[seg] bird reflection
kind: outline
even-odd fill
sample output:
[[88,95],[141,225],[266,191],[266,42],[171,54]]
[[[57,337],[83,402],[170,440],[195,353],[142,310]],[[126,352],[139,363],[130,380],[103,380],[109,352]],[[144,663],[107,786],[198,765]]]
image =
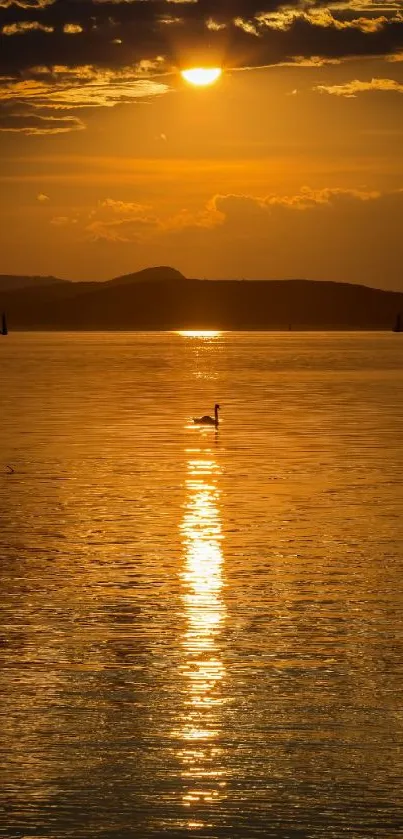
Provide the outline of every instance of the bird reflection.
[[182,744],[179,754],[183,767],[182,775],[186,781],[183,802],[186,806],[206,805],[222,800],[225,786],[222,765],[222,751],[219,746],[221,706],[224,700],[222,688],[225,671],[220,655],[220,634],[225,617],[225,608],[222,595],[223,583],[223,557],[221,548],[222,532],[219,507],[220,491],[218,487],[219,467],[211,451],[194,449],[189,452],[186,483],[187,493],[182,528],[185,552],[185,559],[182,578],[184,588],[183,597],[186,625],[183,637],[184,661],[182,672],[186,681],[184,717],[180,732]]

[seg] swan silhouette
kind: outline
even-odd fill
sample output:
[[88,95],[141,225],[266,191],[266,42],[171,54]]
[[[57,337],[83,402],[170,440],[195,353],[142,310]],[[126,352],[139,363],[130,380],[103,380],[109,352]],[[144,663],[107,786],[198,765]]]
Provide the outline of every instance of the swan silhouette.
[[194,423],[198,425],[206,425],[218,427],[219,421],[218,412],[220,408],[220,404],[215,404],[214,409],[214,418],[208,415],[205,415],[199,418],[193,418]]
[[215,425],[216,429],[218,426],[218,412],[220,409],[220,405],[214,405],[214,417],[210,417],[207,415],[203,417],[193,417],[193,422],[197,425]]

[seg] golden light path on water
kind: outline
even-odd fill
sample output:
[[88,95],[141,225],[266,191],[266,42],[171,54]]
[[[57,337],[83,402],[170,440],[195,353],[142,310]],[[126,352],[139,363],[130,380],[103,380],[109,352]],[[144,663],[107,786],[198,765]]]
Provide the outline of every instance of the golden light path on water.
[[218,337],[223,333],[219,330],[179,330],[175,333],[183,337],[198,338],[203,338],[208,339]]
[[[223,578],[222,530],[220,512],[220,491],[217,484],[220,469],[211,448],[188,449],[185,510],[181,526],[185,553],[182,575],[184,612],[186,617],[186,626],[183,637],[184,659],[182,674],[186,681],[184,720],[179,733],[182,743],[178,755],[183,765],[182,777],[186,780],[182,803],[188,807],[217,803],[224,798],[225,781],[223,775],[221,750],[217,742],[220,732],[220,713],[223,700],[222,687],[225,671],[220,655],[218,637],[225,619],[225,607],[222,596]],[[189,820],[188,827],[202,826],[200,822]]]

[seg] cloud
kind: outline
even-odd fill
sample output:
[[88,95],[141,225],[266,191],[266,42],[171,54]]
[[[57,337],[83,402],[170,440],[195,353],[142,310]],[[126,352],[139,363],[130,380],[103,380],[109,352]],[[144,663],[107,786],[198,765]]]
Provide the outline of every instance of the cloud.
[[379,192],[372,190],[360,190],[336,188],[313,189],[306,186],[294,195],[278,195],[274,194],[262,197],[238,194],[217,194],[211,198],[203,209],[197,212],[191,212],[185,209],[175,215],[159,220],[154,226],[153,234],[183,233],[192,229],[208,231],[227,226],[238,229],[244,236],[247,230],[249,237],[263,228],[275,226],[281,218],[292,226],[293,219],[311,212],[328,213],[330,219],[332,211],[344,211],[349,208],[357,208],[361,205],[379,200],[381,196]]
[[63,26],[63,32],[66,34],[73,34],[71,35],[83,33],[82,32],[84,31],[81,25],[72,23],[65,23]]
[[88,239],[95,242],[103,240],[112,243],[122,243],[139,242],[144,239],[144,233],[154,229],[158,223],[154,219],[150,219],[139,216],[140,217],[124,218],[113,221],[103,221],[95,220],[91,222],[86,226],[85,230]]
[[301,188],[300,192],[291,196],[271,195],[264,197],[255,197],[244,195],[216,195],[209,204],[210,210],[224,221],[227,217],[268,215],[279,210],[297,212],[321,209],[330,209],[343,203],[372,201],[379,198],[379,192],[370,190],[356,190],[337,188],[326,188],[314,190],[307,186]]
[[67,133],[74,131],[81,130],[85,127],[81,120],[76,117],[70,116],[57,116],[45,115],[33,112],[28,109],[14,111],[8,107],[0,110],[0,132],[21,133],[29,136],[58,134]]
[[20,81],[5,81],[1,90],[3,102],[14,101],[28,103],[33,107],[59,109],[70,109],[100,107],[110,107],[122,103],[130,103],[136,100],[160,94],[166,90],[166,86],[153,80],[138,78],[136,73],[125,68],[120,71],[98,70],[88,65],[71,69],[58,65],[51,72],[45,68],[35,68],[31,78]]
[[22,35],[28,33],[28,32],[39,31],[47,33],[51,33],[54,31],[54,27],[44,25],[38,21],[20,21],[4,25],[1,30],[1,34],[6,36],[17,35]]
[[[58,64],[51,70],[45,66],[39,65],[31,69],[30,78],[15,80],[9,77],[0,81],[0,131],[22,132],[28,135],[65,133],[85,129],[85,122],[74,113],[67,113],[81,109],[103,107],[110,108],[122,103],[131,104],[137,101],[161,94],[168,88],[160,82],[138,77],[137,71],[125,68],[116,71],[108,70],[99,70],[88,64],[71,68]],[[59,115],[61,111],[68,112],[63,116]]]
[[367,189],[328,188],[316,189],[306,186],[293,193],[282,195],[216,194],[200,209],[183,208],[177,212],[167,212],[121,199],[118,195],[103,198],[92,209],[70,209],[51,219],[53,229],[64,243],[77,243],[111,260],[116,265],[116,259],[140,256],[146,262],[151,252],[162,264],[168,254],[190,254],[193,265],[199,265],[196,275],[208,276],[305,277],[380,285],[401,285],[402,241],[400,231],[403,208],[403,189],[382,193]]
[[170,246],[174,252],[189,251],[197,253],[200,265],[206,253],[207,265],[214,266],[216,253],[222,276],[256,276],[275,277],[294,276],[360,282],[381,286],[386,283],[401,283],[400,268],[403,259],[402,240],[399,234],[403,209],[403,189],[383,193],[363,188],[358,190],[329,188],[315,189],[304,187],[294,194],[261,196],[233,194],[217,194],[209,202],[204,211],[204,223],[200,224],[200,214],[187,215],[186,226],[157,231],[155,248],[160,240],[165,247]]
[[70,218],[65,216],[51,220],[52,224],[63,226],[77,221],[83,237],[93,242],[104,241],[114,244],[134,242],[146,242],[175,234],[184,234],[193,230],[207,233],[226,226],[252,231],[252,235],[262,227],[275,225],[280,218],[287,216],[289,220],[313,211],[330,213],[334,210],[343,210],[376,201],[381,197],[379,192],[368,190],[356,190],[337,188],[312,189],[306,186],[294,195],[284,196],[275,194],[262,197],[234,194],[213,196],[204,207],[195,212],[185,209],[171,215],[158,216],[151,206],[109,198],[102,199],[90,210]]
[[301,67],[316,68],[328,65],[338,65],[341,63],[341,59],[331,58],[327,58],[323,56],[317,56],[314,55],[310,56],[294,56],[291,61],[280,62],[277,66],[288,67]]
[[[212,63],[234,69],[268,66],[313,67],[336,64],[355,56],[384,56],[397,63],[403,51],[403,23],[402,4],[396,0],[372,2],[368,0],[289,0],[229,0],[225,3],[203,0],[80,0],[0,0],[0,110],[0,123],[2,131],[23,131],[27,134],[58,133],[83,129],[85,122],[69,112],[62,119],[56,112],[128,104],[166,94],[171,81],[165,76],[190,63],[202,63],[207,50]],[[11,117],[7,108],[10,102],[18,103],[22,112]],[[29,119],[23,127],[27,105]]]
[[304,21],[315,27],[319,27],[323,29],[334,29],[338,31],[349,30],[357,30],[363,33],[368,33],[381,31],[389,21],[385,15],[371,16],[361,16],[357,18],[347,18],[343,19],[339,16],[335,16],[330,8],[321,7],[304,10],[284,6],[277,11],[262,13],[256,17],[258,28],[255,34],[260,35],[264,27],[275,30],[284,31],[290,30],[296,21]]
[[100,209],[105,209],[110,210],[115,214],[120,215],[133,214],[137,215],[143,213],[149,209],[148,205],[144,205],[136,203],[123,201],[110,198],[107,198],[99,202],[97,210],[92,212],[99,212]]
[[206,207],[196,213],[184,209],[172,216],[161,220],[159,227],[159,232],[179,232],[191,229],[199,229],[210,230],[222,224],[223,220],[223,215],[216,207],[214,203],[214,198],[207,203]]
[[57,217],[51,220],[52,224],[62,227],[77,221],[82,235],[85,239],[95,242],[103,241],[113,244],[136,242],[146,242],[161,236],[193,229],[213,229],[222,223],[223,215],[214,205],[214,199],[203,208],[195,213],[185,209],[168,216],[158,216],[150,205],[124,201],[108,197],[97,202],[96,206],[85,212],[78,213],[74,211],[74,216]]
[[258,27],[258,21],[253,21],[245,19],[241,17],[236,17],[233,21],[234,26],[242,30],[245,34],[254,36],[255,37],[261,37],[261,33]]
[[221,23],[216,21],[214,18],[211,17],[206,20],[206,24],[205,24],[208,30],[218,32],[226,29],[227,27],[226,23]]
[[[402,4],[397,2],[333,2],[291,0],[288,4],[277,0],[229,0],[225,3],[203,0],[173,3],[168,0],[147,0],[128,2],[85,0],[73,3],[66,0],[0,0],[0,30],[25,33],[15,44],[5,37],[0,50],[0,73],[25,73],[36,64],[42,63],[49,67],[59,63],[71,66],[87,63],[99,68],[115,69],[145,61],[154,62],[157,56],[164,57],[164,70],[173,70],[198,54],[205,55],[207,47],[212,61],[231,67],[244,66],[246,55],[250,66],[260,66],[292,60],[296,54],[305,57],[343,58],[358,55],[380,55],[397,54],[403,43],[403,25]],[[21,28],[21,24],[37,24],[30,29]]]
[[152,232],[160,227],[160,220],[152,214],[149,206],[110,198],[105,198],[99,202],[87,215],[81,219],[81,224],[85,238],[93,242],[104,241],[111,243],[121,243],[138,242],[149,236]]
[[45,6],[50,5],[56,1],[54,0],[0,0],[0,8],[7,9],[14,6],[23,9],[43,9]]
[[357,94],[365,92],[376,91],[383,91],[399,93],[403,93],[403,84],[395,80],[378,78],[374,78],[369,81],[361,81],[356,79],[343,84],[329,85],[318,85],[313,88],[321,93],[324,93],[349,98],[356,98]]

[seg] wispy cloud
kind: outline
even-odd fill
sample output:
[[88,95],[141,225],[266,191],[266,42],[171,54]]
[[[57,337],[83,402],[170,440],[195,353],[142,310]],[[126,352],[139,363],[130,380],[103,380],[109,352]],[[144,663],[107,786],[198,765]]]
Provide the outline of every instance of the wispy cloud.
[[20,81],[9,81],[4,83],[1,90],[3,101],[16,101],[28,103],[33,107],[59,109],[70,109],[100,107],[111,107],[121,103],[130,103],[139,99],[160,95],[168,90],[166,85],[154,80],[139,78],[135,72],[125,69],[120,71],[100,70],[86,66],[70,69],[62,67],[56,67],[51,71],[39,68],[42,78],[38,78],[34,71],[33,77]]
[[29,136],[58,134],[81,130],[85,127],[82,121],[76,117],[70,116],[57,116],[45,115],[24,110],[14,112],[9,109],[3,109],[0,113],[0,132],[17,133],[21,133]]
[[330,58],[343,58],[351,56],[396,54],[402,47],[403,17],[401,3],[394,0],[373,3],[368,0],[348,0],[341,2],[318,0],[292,0],[288,4],[281,0],[229,0],[225,4],[200,1],[174,2],[167,0],[145,0],[134,2],[108,0],[71,3],[67,0],[0,0],[0,30],[5,34],[26,34],[13,47],[5,40],[0,53],[0,72],[22,73],[39,62],[51,67],[58,62],[71,66],[81,63],[112,69],[145,61],[154,61],[157,56],[163,56],[166,69],[176,69],[189,54],[204,52],[208,42],[209,54],[227,66],[243,66],[242,56],[247,56],[250,66],[260,66],[292,60],[297,54],[305,58],[314,55]]
[[403,50],[396,53],[390,54],[392,55],[387,56],[387,61],[393,63],[403,62]]
[[[141,77],[137,70],[124,68],[120,71],[98,70],[90,65],[84,65],[71,68],[61,65],[50,68],[39,65],[32,69],[30,77],[20,80],[6,78],[0,81],[0,130],[19,132],[27,134],[53,134],[81,130],[86,127],[83,119],[77,117],[76,111],[103,107],[110,108],[122,103],[130,104],[166,93],[169,87],[159,81]],[[60,111],[66,111],[66,116],[60,116]]]
[[112,243],[126,243],[142,240],[152,232],[159,228],[160,222],[158,218],[152,214],[151,208],[147,205],[110,198],[105,198],[97,203],[87,216],[82,218],[81,222],[85,238],[95,242],[103,240]]
[[6,36],[19,35],[23,35],[27,33],[31,33],[37,31],[46,33],[50,33],[54,32],[54,27],[44,25],[38,21],[21,21],[3,25],[1,30],[1,34]]
[[294,216],[312,211],[327,212],[350,205],[354,206],[379,200],[382,194],[373,190],[358,190],[338,188],[313,189],[306,186],[294,195],[282,195],[274,194],[263,197],[237,194],[216,194],[201,209],[194,211],[183,209],[177,213],[161,215],[151,206],[109,198],[100,201],[89,211],[53,218],[50,223],[62,227],[73,223],[77,224],[77,235],[94,242],[103,241],[113,244],[136,242],[150,242],[154,239],[193,230],[204,231],[213,231],[227,224],[245,224],[249,230],[250,224],[271,224],[281,215],[288,214],[290,219]]
[[288,31],[297,21],[302,21],[314,27],[325,29],[333,29],[341,32],[347,30],[357,30],[363,33],[377,32],[383,29],[388,22],[388,18],[384,15],[365,15],[355,18],[347,17],[343,18],[340,14],[341,9],[338,9],[339,14],[335,15],[330,7],[321,6],[309,8],[305,10],[284,6],[276,11],[260,13],[256,18],[259,28],[265,27],[279,31]]
[[[153,98],[167,93],[170,89],[166,74],[174,73],[196,55],[208,53],[212,60],[225,67],[237,69],[272,66],[309,67],[316,68],[345,61],[353,57],[376,56],[399,62],[403,52],[403,5],[397,0],[333,0],[239,0],[229,0],[225,4],[191,0],[89,0],[73,3],[69,0],[0,0],[0,106],[12,101],[35,110],[55,111],[107,107]],[[73,112],[62,123],[47,126],[48,134],[83,128]],[[42,114],[37,119],[37,131],[31,120],[24,133],[38,133]],[[341,95],[355,95],[355,93],[336,93],[336,86],[327,85],[321,91]],[[3,130],[20,130],[14,120],[14,126]],[[393,89],[399,90],[397,81]]]
[[403,93],[403,84],[395,80],[378,78],[374,78],[369,81],[361,81],[356,79],[343,84],[327,85],[318,85],[314,87],[314,90],[336,96],[350,98],[356,98],[357,94],[376,91],[378,92],[382,91],[398,93]]
[[53,4],[57,0],[0,0],[0,8],[7,9],[13,6],[17,8],[30,10],[41,9]]
[[268,214],[278,210],[296,212],[303,212],[316,209],[329,209],[341,204],[372,201],[380,198],[380,192],[372,190],[361,190],[337,188],[314,189],[307,186],[301,188],[300,192],[293,195],[279,195],[275,194],[262,197],[243,195],[215,195],[207,207],[222,221],[229,215],[245,215]]
[[82,26],[78,24],[70,23],[65,23],[63,26],[63,33],[73,35],[82,33],[84,31]]

